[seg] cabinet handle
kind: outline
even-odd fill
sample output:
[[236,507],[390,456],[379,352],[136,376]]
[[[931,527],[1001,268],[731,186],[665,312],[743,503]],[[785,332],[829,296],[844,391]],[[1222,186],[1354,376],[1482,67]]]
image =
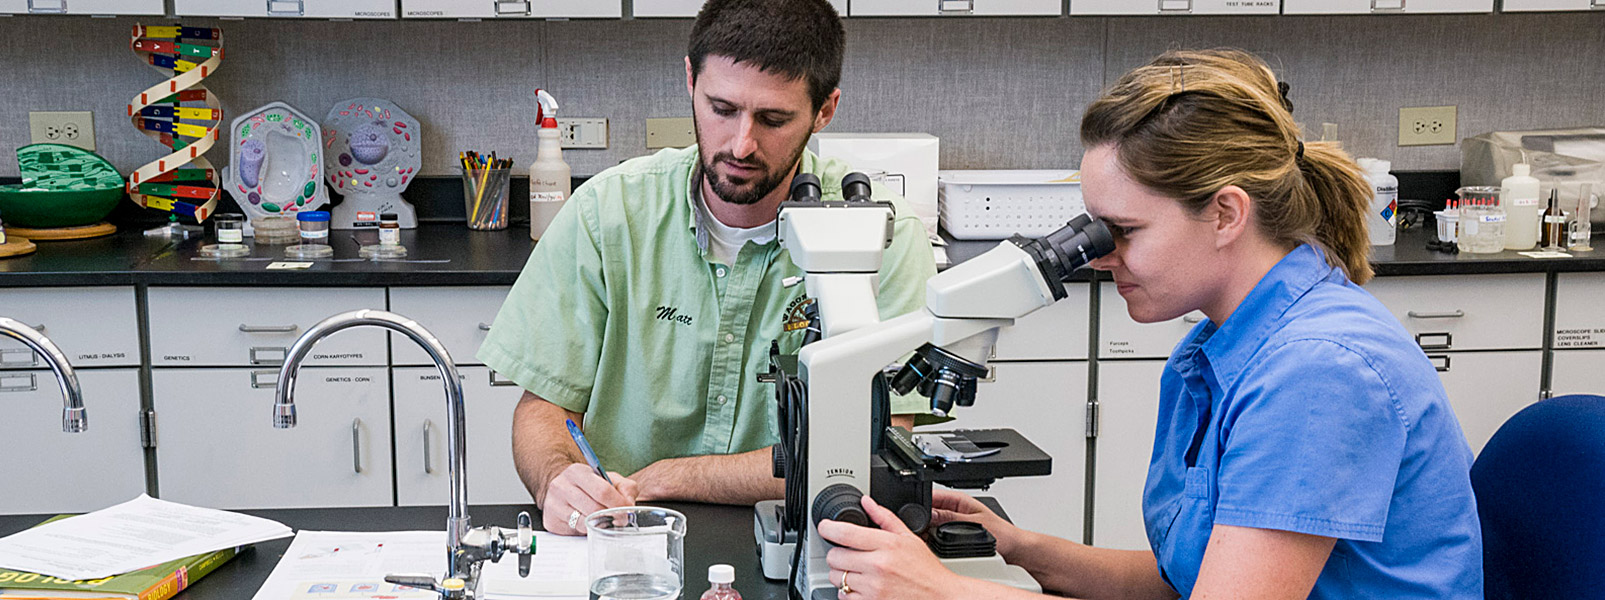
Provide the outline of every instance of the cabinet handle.
[[66,0],[56,0],[53,2],[49,0],[28,0],[28,12],[32,14],[65,14],[67,11],[67,5]]
[[948,15],[962,15],[973,14],[974,8],[974,0],[937,0],[939,14]]
[[1183,323],[1192,324],[1196,324],[1202,322],[1203,318],[1202,316],[1195,315],[1191,314],[1187,314],[1182,317]]
[[[34,367],[39,365],[39,358],[31,349],[25,348],[15,348],[11,349],[0,349],[0,367]],[[4,358],[8,355],[19,355],[24,358],[18,359],[10,359]]]
[[266,4],[267,6],[266,11],[268,16],[284,16],[297,17],[304,16],[304,4],[303,0],[267,0]]
[[493,324],[482,322],[478,324],[478,329],[482,331],[490,331]]
[[353,445],[353,463],[354,471],[359,474],[363,472],[361,460],[360,442],[361,422],[360,417],[353,419],[351,428]]
[[287,355],[287,347],[252,347],[249,351],[249,363],[256,365],[282,365]]
[[1371,4],[1373,12],[1402,11],[1406,9],[1406,0],[1372,0]]
[[278,377],[278,371],[252,371],[250,375],[250,384],[253,389],[262,389],[266,388],[271,389],[277,387]]
[[498,373],[491,369],[487,369],[489,384],[493,387],[504,387],[517,385],[516,382],[506,378],[500,377]]
[[[0,375],[0,393],[7,393],[30,392],[37,390],[37,381],[35,373],[18,373],[20,374]],[[26,382],[24,383],[7,383],[9,382]]]
[[1407,316],[1411,318],[1420,319],[1442,319],[1463,318],[1465,314],[1464,310],[1457,309],[1452,311],[1438,312],[1428,312],[1408,311]]
[[433,425],[431,420],[426,419],[423,424],[422,429],[423,434],[424,470],[425,474],[434,474],[434,469],[432,463],[431,438]]
[[1447,355],[1428,355],[1429,360],[1433,365],[1436,371],[1441,372],[1449,372],[1451,369],[1451,357]]
[[1191,0],[1158,0],[1159,12],[1164,13],[1191,12]]
[[239,324],[238,331],[246,333],[293,333],[299,329],[298,325],[293,324],[287,325],[257,325]]
[[1417,334],[1415,338],[1418,344],[1423,350],[1448,350],[1452,348],[1452,334],[1445,332],[1429,332]]
[[532,3],[528,0],[496,0],[494,4],[496,16],[528,16],[532,14]]

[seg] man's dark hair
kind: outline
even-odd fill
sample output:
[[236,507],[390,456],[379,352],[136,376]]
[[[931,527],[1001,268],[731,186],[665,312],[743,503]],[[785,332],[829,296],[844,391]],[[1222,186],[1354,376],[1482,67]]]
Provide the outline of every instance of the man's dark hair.
[[688,53],[694,82],[701,72],[707,56],[721,56],[790,78],[806,80],[813,107],[817,111],[839,84],[845,44],[845,34],[839,16],[827,0],[709,0],[699,12],[691,33]]

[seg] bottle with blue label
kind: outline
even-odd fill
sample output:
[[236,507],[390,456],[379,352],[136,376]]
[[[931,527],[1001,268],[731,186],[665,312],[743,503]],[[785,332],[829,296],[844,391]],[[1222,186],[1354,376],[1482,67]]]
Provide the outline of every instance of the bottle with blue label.
[[1359,159],[1358,164],[1365,170],[1364,177],[1373,190],[1373,196],[1367,215],[1367,223],[1371,245],[1394,245],[1396,238],[1398,189],[1398,179],[1389,173],[1391,166],[1391,161],[1372,159]]

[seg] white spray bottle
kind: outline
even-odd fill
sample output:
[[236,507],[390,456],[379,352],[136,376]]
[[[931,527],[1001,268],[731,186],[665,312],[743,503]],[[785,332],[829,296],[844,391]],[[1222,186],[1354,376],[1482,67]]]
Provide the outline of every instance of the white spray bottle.
[[553,218],[563,206],[571,193],[571,169],[563,159],[556,119],[556,114],[559,107],[556,99],[543,89],[538,89],[536,93],[537,99],[537,119],[539,123],[537,155],[529,167],[530,213],[531,217],[530,234],[532,240],[538,240]]

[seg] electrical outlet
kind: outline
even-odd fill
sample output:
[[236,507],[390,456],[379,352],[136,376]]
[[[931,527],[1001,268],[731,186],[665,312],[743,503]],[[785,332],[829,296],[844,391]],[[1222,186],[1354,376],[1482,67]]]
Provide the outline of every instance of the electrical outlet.
[[1399,146],[1438,145],[1454,145],[1457,141],[1456,106],[1439,106],[1437,107],[1406,107],[1400,109],[1399,126]]
[[584,149],[602,149],[608,147],[608,120],[604,118],[572,118],[558,117],[557,122],[561,147],[567,149],[575,148]]
[[32,143],[56,143],[70,145],[92,151],[96,149],[92,115],[90,111],[34,111],[29,113],[30,132]]
[[687,147],[696,144],[693,119],[689,117],[681,118],[646,118],[647,135],[646,140],[646,147],[650,149]]

